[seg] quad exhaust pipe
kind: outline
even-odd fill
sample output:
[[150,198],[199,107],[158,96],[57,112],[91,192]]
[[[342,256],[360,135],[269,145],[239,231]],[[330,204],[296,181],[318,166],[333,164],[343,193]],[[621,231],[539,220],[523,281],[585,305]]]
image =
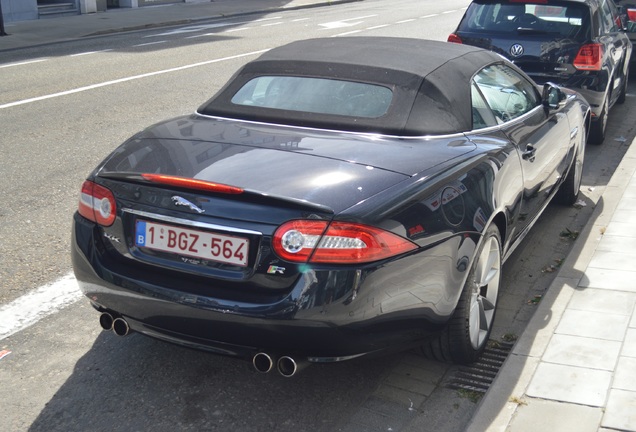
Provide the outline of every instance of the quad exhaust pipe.
[[264,352],[260,352],[255,354],[252,360],[252,364],[257,371],[261,373],[267,373],[271,371],[274,365],[274,361],[271,356]]
[[116,335],[121,336],[125,336],[129,334],[130,328],[127,322],[124,318],[120,317],[115,318],[113,315],[107,312],[103,312],[99,317],[99,321],[100,325],[103,330],[108,331],[112,330]]
[[289,378],[293,376],[307,365],[309,362],[296,360],[292,357],[288,356],[282,356],[275,362],[272,356],[264,352],[260,352],[255,354],[252,360],[252,364],[257,371],[261,373],[268,373],[276,366],[277,371],[284,377]]
[[293,377],[295,374],[307,365],[307,361],[300,362],[289,356],[283,356],[278,359],[277,365],[277,369],[280,374],[284,377],[289,378]]
[[[279,373],[284,377],[288,378],[292,377],[298,372],[304,368],[308,363],[307,361],[299,361],[290,356],[282,356],[275,362],[275,357],[264,352],[257,352],[252,359],[252,363],[255,369],[261,373],[269,373],[275,366]],[[125,319],[121,317],[115,317],[111,314],[107,312],[103,312],[99,318],[99,323],[102,329],[106,331],[112,331],[119,336],[125,336],[129,334],[130,330],[129,325]]]

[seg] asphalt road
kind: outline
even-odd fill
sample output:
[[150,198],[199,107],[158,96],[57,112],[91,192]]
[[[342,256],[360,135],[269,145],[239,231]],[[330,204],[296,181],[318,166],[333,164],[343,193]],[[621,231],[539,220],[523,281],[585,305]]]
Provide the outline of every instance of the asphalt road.
[[[366,0],[359,3],[261,16],[257,15],[186,26],[115,35],[2,54],[0,70],[0,311],[42,286],[57,281],[71,272],[69,255],[70,221],[77,204],[79,186],[91,169],[128,136],[159,120],[191,112],[213,94],[239,67],[262,51],[296,39],[347,34],[401,36],[444,40],[455,27],[469,1]],[[135,335],[123,339],[99,330],[96,313],[81,299],[0,341],[0,349],[12,352],[0,360],[0,425],[4,430],[108,430],[373,431],[461,431],[475,408],[476,395],[446,388],[458,369],[424,359],[411,352],[333,365],[310,367],[289,381],[274,374],[259,375],[242,362],[176,347]],[[636,86],[631,82],[627,102],[611,111],[606,144],[587,148],[580,206],[568,208],[550,206],[532,233],[504,266],[504,283],[493,339],[513,339],[520,334],[572,245],[575,235],[562,237],[560,233],[581,231],[635,133]]]

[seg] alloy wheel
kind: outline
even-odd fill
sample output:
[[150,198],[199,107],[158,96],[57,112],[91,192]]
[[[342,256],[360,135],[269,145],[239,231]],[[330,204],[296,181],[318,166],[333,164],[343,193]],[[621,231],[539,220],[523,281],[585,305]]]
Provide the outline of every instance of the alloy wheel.
[[469,335],[472,347],[477,350],[483,345],[490,332],[493,323],[498,293],[500,285],[501,267],[501,257],[500,246],[498,240],[495,236],[491,236],[486,242],[479,256],[474,275],[473,290],[470,303],[469,320]]

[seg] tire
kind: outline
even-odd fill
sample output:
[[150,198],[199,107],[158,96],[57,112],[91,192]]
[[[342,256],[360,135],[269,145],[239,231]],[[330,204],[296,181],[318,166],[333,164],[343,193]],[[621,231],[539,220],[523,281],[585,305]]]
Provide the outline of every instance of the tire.
[[554,198],[557,204],[565,206],[570,206],[576,203],[579,193],[581,184],[584,158],[585,157],[577,152],[570,168],[567,176],[563,183],[560,186]]
[[496,226],[491,225],[486,231],[472,265],[471,269],[461,293],[457,307],[447,325],[440,335],[426,342],[422,347],[422,352],[425,356],[441,361],[459,364],[467,364],[476,361],[481,355],[486,347],[493,326],[501,278],[502,254],[500,233]]
[[608,117],[609,111],[609,93],[605,97],[603,109],[599,117],[596,121],[591,122],[589,142],[594,145],[601,145],[605,138]]

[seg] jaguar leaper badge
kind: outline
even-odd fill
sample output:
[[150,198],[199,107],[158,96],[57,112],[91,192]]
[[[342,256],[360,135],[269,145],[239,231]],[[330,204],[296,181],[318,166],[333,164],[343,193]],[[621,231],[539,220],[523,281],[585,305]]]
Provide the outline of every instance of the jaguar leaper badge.
[[205,212],[205,211],[189,201],[179,196],[172,196],[172,200],[175,205],[178,206],[183,206],[187,207],[192,210],[197,212],[200,214]]

